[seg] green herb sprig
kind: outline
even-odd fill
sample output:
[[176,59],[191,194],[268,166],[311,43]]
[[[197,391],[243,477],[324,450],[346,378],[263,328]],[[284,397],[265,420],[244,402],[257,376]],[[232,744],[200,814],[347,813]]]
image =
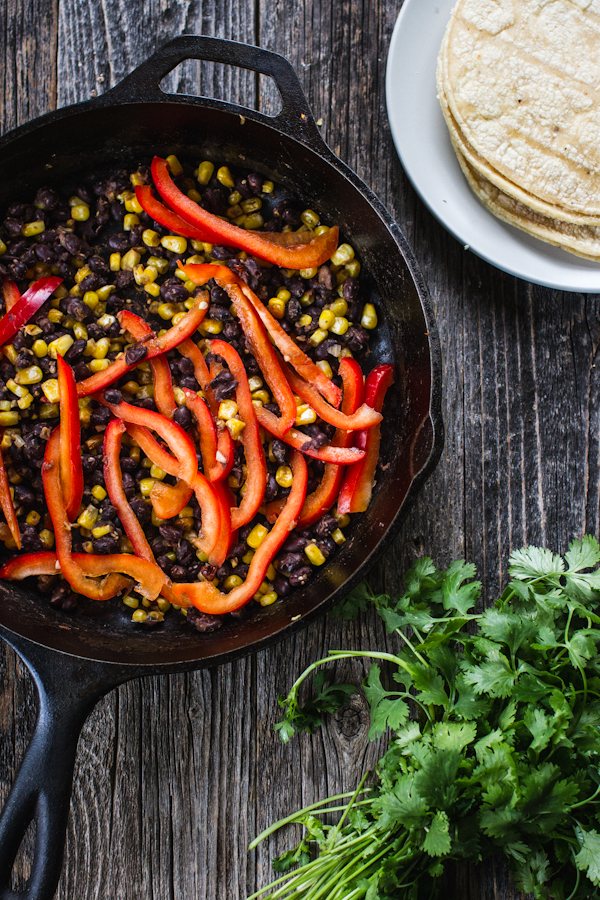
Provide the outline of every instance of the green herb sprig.
[[[380,665],[374,663],[363,686],[371,711],[371,737],[391,729],[389,748],[378,764],[374,786],[365,788],[366,775],[343,808],[328,805],[348,797],[341,795],[297,812],[257,837],[251,848],[283,824],[302,823],[306,831],[299,845],[276,860],[276,870],[285,874],[254,896],[296,900],[415,900],[435,895],[448,861],[481,860],[501,850],[511,869],[517,889],[543,900],[600,899],[600,573],[600,547],[593,536],[572,543],[564,558],[531,546],[511,554],[508,586],[490,610],[474,612],[482,590],[473,566],[460,561],[439,572],[428,558],[419,560],[406,576],[406,592],[399,598],[375,594],[364,582],[334,612],[348,618],[373,603],[389,630],[402,638],[399,653],[335,651],[308,667],[280,702],[286,713],[278,731],[284,743],[298,730],[311,730],[319,725],[323,714],[343,705],[352,689],[349,685],[325,687],[320,676],[315,699],[301,707],[298,688],[313,671],[334,659],[367,656],[392,665],[393,690],[382,685]],[[327,812],[344,811],[336,826],[320,821]]]

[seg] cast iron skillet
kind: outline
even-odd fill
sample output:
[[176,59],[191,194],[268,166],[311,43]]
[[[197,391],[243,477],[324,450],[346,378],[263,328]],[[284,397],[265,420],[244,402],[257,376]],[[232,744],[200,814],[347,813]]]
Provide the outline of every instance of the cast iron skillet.
[[[438,461],[444,437],[440,410],[441,370],[437,333],[425,284],[403,236],[374,194],[330,151],[321,138],[293,68],[279,55],[254,47],[195,35],[174,39],[106,95],[44,116],[10,133],[0,141],[0,169],[11,177],[0,185],[0,211],[12,202],[27,200],[44,183],[72,189],[81,181],[129,163],[148,162],[154,154],[176,153],[193,160],[208,158],[260,172],[288,187],[328,220],[342,225],[345,238],[354,245],[368,275],[366,292],[381,312],[370,363],[395,362],[397,383],[386,399],[381,459],[383,466],[371,506],[349,529],[349,539],[331,563],[301,590],[274,606],[255,609],[246,621],[230,623],[217,632],[201,635],[172,618],[159,630],[136,629],[116,605],[89,604],[70,617],[55,610],[30,590],[0,582],[0,635],[23,657],[33,676],[40,696],[37,727],[0,819],[0,900],[51,900],[60,876],[76,747],[80,729],[96,701],[115,686],[141,675],[177,672],[224,663],[280,640],[307,624],[352,588],[381,554],[404,519],[417,492]],[[163,77],[185,59],[204,59],[238,66],[273,77],[282,96],[282,112],[274,118],[224,102],[164,94],[159,85]],[[11,890],[11,870],[21,841],[32,819],[37,829],[35,856],[28,887],[21,893]]]

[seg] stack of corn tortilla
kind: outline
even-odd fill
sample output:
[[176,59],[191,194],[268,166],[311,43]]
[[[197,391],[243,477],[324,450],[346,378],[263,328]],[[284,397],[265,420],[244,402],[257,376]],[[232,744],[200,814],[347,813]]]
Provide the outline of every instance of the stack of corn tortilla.
[[482,203],[499,218],[547,242],[578,255],[600,261],[600,0],[458,0],[447,28],[438,61],[437,80],[439,98],[457,157],[469,184]]

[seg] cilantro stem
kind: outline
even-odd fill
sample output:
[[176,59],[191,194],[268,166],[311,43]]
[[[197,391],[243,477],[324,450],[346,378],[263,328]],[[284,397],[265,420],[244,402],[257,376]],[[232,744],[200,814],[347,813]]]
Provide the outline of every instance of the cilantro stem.
[[575,804],[572,804],[570,808],[572,810],[578,808],[587,804],[593,801],[600,792],[600,786],[599,784],[596,790],[590,797]]
[[[249,850],[255,849],[259,844],[273,833],[288,824],[298,823],[296,822],[308,813],[316,810],[325,803],[334,802],[340,800],[344,800],[349,797],[355,797],[359,791],[349,791],[320,800],[286,817],[279,820],[260,833],[249,845]],[[362,793],[368,792],[372,789],[369,787],[362,789]],[[330,812],[336,810],[327,808],[319,812]]]
[[345,811],[338,822],[335,828],[334,834],[338,834],[340,831],[343,823],[355,801],[358,795],[362,792],[362,788],[367,778],[370,773],[367,771],[362,778],[356,790],[352,796],[347,806]]

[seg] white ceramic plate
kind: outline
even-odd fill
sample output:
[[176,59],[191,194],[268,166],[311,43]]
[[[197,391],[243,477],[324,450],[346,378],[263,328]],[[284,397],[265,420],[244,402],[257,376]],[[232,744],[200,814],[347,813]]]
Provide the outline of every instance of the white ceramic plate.
[[387,64],[386,81],[386,101],[393,139],[403,165],[413,185],[431,211],[457,239],[475,253],[496,267],[525,280],[560,290],[600,294],[600,263],[585,260],[542,242],[497,219],[485,209],[472,192],[457,162],[437,98],[435,73],[438,53],[455,0],[405,0],[393,32]]

